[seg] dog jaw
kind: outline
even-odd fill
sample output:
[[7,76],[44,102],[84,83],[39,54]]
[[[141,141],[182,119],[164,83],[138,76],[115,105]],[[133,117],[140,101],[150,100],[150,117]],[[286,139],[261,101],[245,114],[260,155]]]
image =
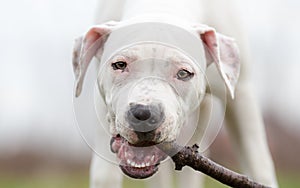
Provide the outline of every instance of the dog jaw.
[[141,145],[135,145],[131,144],[125,139],[121,135],[117,135],[111,138],[111,148],[112,152],[116,153],[117,156],[120,161],[119,165],[123,172],[130,177],[137,179],[142,179],[147,178],[151,176],[157,172],[159,163],[163,160],[168,156],[155,146],[155,143],[151,142],[145,143]]

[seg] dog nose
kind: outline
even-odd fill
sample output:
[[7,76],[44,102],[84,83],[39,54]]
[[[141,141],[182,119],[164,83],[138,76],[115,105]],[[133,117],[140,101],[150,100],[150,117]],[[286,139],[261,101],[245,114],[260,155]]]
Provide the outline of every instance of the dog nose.
[[162,105],[153,104],[149,105],[135,104],[131,104],[127,114],[127,118],[128,122],[133,129],[138,132],[148,132],[154,130],[160,126],[164,120],[165,117],[164,112],[161,106]]
[[148,106],[143,105],[139,104],[136,105],[130,108],[130,111],[131,113],[137,120],[144,121],[148,120],[151,116],[151,112]]

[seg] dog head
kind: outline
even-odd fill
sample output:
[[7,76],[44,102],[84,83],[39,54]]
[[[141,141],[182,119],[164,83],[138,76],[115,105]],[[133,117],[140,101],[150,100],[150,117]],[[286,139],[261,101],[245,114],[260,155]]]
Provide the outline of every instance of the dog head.
[[[167,156],[154,145],[164,142],[175,142],[182,128],[200,103],[205,92],[205,72],[194,62],[193,58],[175,47],[160,43],[146,42],[137,43],[120,49],[104,61],[102,55],[107,53],[105,44],[117,40],[108,34],[116,27],[115,23],[94,26],[82,37],[76,40],[73,57],[73,63],[76,80],[76,97],[80,94],[85,74],[91,59],[95,56],[101,60],[98,84],[102,98],[106,106],[109,129],[112,135],[111,150],[120,158],[120,166],[124,173],[135,178],[145,178],[154,174],[160,162]],[[198,36],[203,45],[205,50],[198,51],[207,67],[212,61],[216,64],[225,83],[232,96],[239,72],[239,63],[236,45],[232,39],[216,33],[214,29],[203,25],[191,26],[191,32]]]

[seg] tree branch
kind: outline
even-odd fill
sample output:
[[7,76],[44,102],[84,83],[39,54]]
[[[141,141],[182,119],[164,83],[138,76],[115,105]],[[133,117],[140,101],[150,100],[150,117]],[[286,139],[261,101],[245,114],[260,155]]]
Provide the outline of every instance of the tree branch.
[[195,144],[192,147],[186,146],[185,147],[179,146],[175,143],[165,143],[160,146],[160,149],[170,156],[175,164],[175,170],[182,170],[183,166],[188,166],[209,176],[226,185],[237,188],[271,188],[266,186],[265,186],[254,181],[245,176],[228,169],[203,156],[199,154],[198,150],[199,146]]

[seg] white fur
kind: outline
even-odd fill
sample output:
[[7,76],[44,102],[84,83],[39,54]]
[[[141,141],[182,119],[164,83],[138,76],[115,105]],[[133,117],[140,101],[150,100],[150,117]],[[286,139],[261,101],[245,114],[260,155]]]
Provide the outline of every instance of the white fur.
[[[111,71],[110,64],[103,69],[99,79],[102,88],[105,94],[106,102],[106,107],[112,109],[112,113],[107,115],[118,117],[117,124],[110,127],[112,135],[120,134],[126,138],[129,142],[133,144],[137,142],[137,138],[131,130],[125,127],[129,127],[128,123],[124,115],[128,109],[129,103],[136,103],[146,105],[153,103],[159,103],[165,108],[166,118],[161,126],[157,130],[161,135],[155,139],[156,142],[171,141],[175,139],[183,123],[182,121],[185,117],[183,112],[185,112],[183,108],[189,106],[191,109],[191,105],[195,101],[201,101],[201,95],[194,95],[205,91],[205,85],[203,77],[200,74],[198,80],[193,79],[189,82],[182,82],[169,75],[175,75],[182,67],[193,72],[200,72],[199,68],[192,63],[188,58],[171,48],[155,44],[139,44],[121,51],[114,57],[112,57],[112,62],[123,60],[127,62],[127,67],[131,72],[115,71]],[[174,94],[174,89],[181,94],[180,98]],[[189,92],[184,92],[189,88],[194,88],[198,88]],[[156,61],[152,61],[151,58],[155,52]]]
[[[217,28],[219,32],[223,32],[236,38],[239,44],[243,57],[242,68],[239,82],[236,91],[236,97],[234,100],[227,98],[227,106],[226,119],[230,135],[243,171],[245,173],[257,181],[276,188],[277,184],[273,164],[266,141],[264,126],[255,98],[253,96],[253,91],[249,83],[249,72],[246,46],[244,38],[235,21],[237,16],[233,10],[234,4],[234,0],[221,1],[215,0],[189,0],[187,1],[177,0],[103,0],[100,3],[100,7],[97,11],[97,23],[101,23],[112,20],[121,21],[143,15],[148,17],[160,15],[163,20],[163,15],[165,15],[181,18],[192,24],[199,23],[210,24]],[[121,173],[117,166],[109,164],[95,155],[93,159],[91,170],[91,188],[114,187],[121,187],[122,182]],[[182,188],[187,186],[191,188],[195,188],[200,186],[201,180],[200,174],[186,168],[184,172],[178,173],[178,185]],[[169,165],[163,164],[158,174],[153,177],[149,180],[149,185],[155,187],[172,187],[171,184]],[[209,80],[212,85],[216,86],[216,90],[222,90],[224,86],[215,68],[211,67],[208,71]],[[205,118],[210,116],[210,105],[205,106],[206,111],[201,110],[201,117]],[[135,99],[140,96],[132,96]],[[206,105],[204,101],[202,106]],[[129,140],[131,135],[128,135]]]

